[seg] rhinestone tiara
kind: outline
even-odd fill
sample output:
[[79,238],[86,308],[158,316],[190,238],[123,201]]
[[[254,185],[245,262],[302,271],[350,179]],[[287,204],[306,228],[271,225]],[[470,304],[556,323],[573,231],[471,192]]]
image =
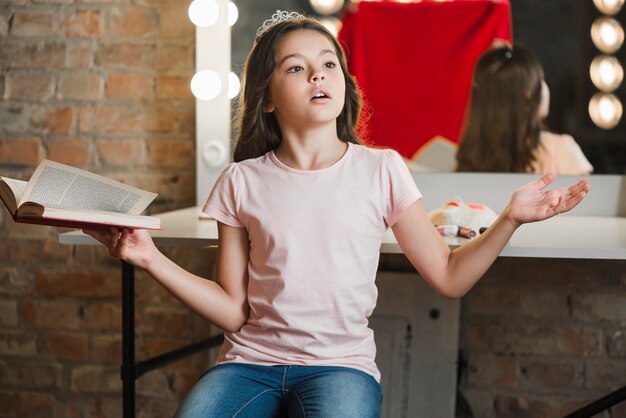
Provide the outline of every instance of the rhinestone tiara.
[[259,28],[257,29],[256,36],[257,39],[264,33],[275,25],[286,21],[297,20],[305,19],[306,17],[298,12],[292,11],[286,11],[276,10],[276,13],[272,14],[271,18],[265,20]]

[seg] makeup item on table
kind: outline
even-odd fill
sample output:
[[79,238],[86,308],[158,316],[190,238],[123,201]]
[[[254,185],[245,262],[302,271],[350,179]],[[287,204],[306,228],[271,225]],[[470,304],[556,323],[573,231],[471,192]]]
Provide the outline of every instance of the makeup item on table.
[[470,228],[464,227],[460,227],[456,225],[435,225],[435,226],[439,233],[443,236],[455,236],[462,237],[470,239],[476,237],[476,232]]
[[482,234],[489,228],[485,226],[484,227],[480,227],[479,230],[479,234],[483,235]]

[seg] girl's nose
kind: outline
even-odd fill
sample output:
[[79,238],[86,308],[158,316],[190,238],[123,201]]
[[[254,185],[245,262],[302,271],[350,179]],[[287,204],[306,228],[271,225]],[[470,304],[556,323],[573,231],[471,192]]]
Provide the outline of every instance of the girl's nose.
[[324,81],[325,79],[325,74],[321,71],[316,71],[312,74],[311,79],[311,81],[314,82]]

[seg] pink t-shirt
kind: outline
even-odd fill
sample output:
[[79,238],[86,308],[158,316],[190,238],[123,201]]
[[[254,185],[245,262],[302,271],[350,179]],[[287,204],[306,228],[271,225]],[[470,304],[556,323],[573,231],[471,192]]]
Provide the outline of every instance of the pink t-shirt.
[[230,164],[219,177],[203,210],[219,221],[230,226],[247,228],[250,244],[248,299],[251,316],[237,333],[225,333],[225,341],[217,362],[238,362],[271,365],[322,365],[351,367],[369,373],[379,380],[380,374],[375,363],[376,350],[372,331],[368,326],[368,318],[376,305],[377,291],[375,280],[382,238],[387,228],[395,223],[405,209],[422,197],[398,152],[351,144],[341,159],[328,168],[308,171],[294,169],[282,164],[271,151],[260,157]]
[[533,165],[534,172],[544,174],[550,172],[554,172],[561,175],[583,175],[593,173],[593,167],[583,153],[580,147],[570,135],[564,134],[557,134],[545,131],[542,131],[539,138],[540,144],[535,153],[535,161]]

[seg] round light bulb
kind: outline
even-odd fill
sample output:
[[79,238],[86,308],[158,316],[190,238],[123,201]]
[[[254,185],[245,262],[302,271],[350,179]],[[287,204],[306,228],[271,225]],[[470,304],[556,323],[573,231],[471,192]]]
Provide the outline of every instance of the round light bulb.
[[228,97],[231,99],[235,98],[239,92],[240,88],[240,81],[237,75],[233,72],[229,72],[228,77]]
[[227,20],[229,26],[233,26],[236,22],[238,19],[239,14],[237,6],[232,2],[229,2],[227,8],[227,12],[228,16]]
[[214,0],[193,0],[188,9],[188,14],[191,21],[198,27],[208,27],[214,25],[218,20],[220,16],[220,11],[219,4]]
[[342,9],[344,1],[342,0],[309,0],[310,5],[317,14],[324,15],[331,15],[337,13]]
[[614,53],[621,47],[624,41],[624,30],[618,21],[612,18],[606,17],[602,17],[595,20],[591,28],[591,35],[594,45],[601,51],[607,53]]
[[623,68],[619,62],[614,56],[602,55],[595,57],[590,66],[590,76],[593,83],[597,88],[605,92],[611,92],[619,87],[623,80],[624,73]]
[[589,115],[594,123],[601,128],[606,129],[614,128],[620,121],[622,116],[623,108],[621,103],[615,95],[606,93],[596,93],[591,99],[589,105]]
[[191,84],[191,89],[194,96],[198,99],[208,101],[216,98],[221,93],[222,87],[222,81],[220,76],[217,72],[210,70],[203,70],[198,72],[192,77]]
[[339,19],[332,17],[328,17],[326,18],[320,19],[320,23],[336,38],[337,37],[339,32],[342,25],[342,23]]
[[594,0],[594,3],[597,9],[602,13],[608,15],[615,15],[620,11],[624,4],[624,0]]

